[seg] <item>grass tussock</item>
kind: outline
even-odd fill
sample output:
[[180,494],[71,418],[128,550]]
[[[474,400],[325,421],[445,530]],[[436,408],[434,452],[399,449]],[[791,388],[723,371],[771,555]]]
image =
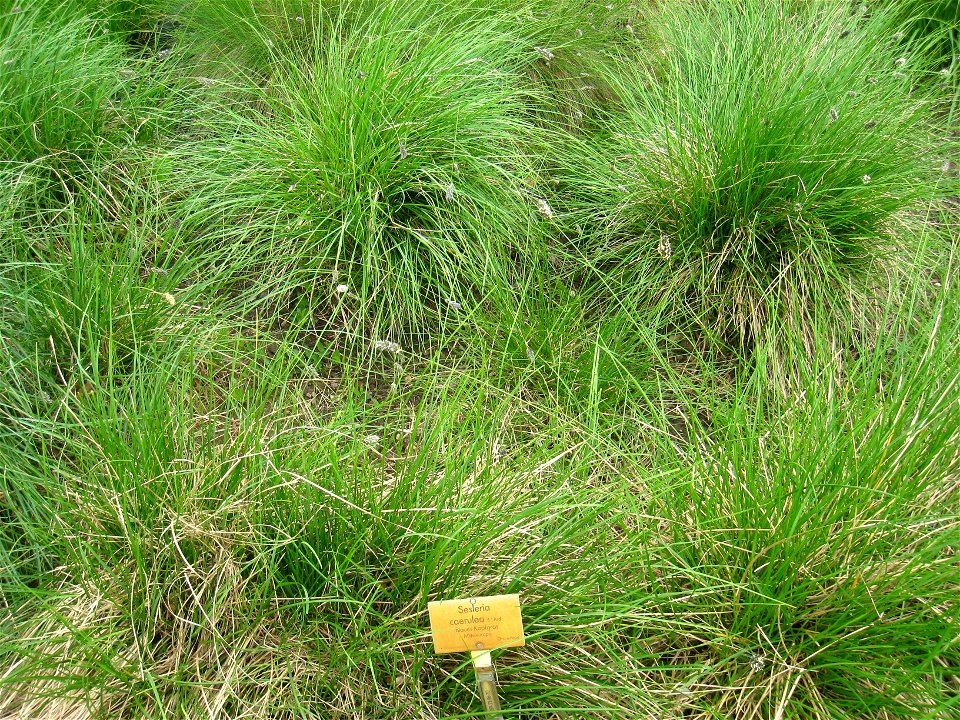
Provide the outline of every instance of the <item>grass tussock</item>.
[[7,217],[52,213],[80,196],[94,195],[101,206],[113,203],[115,179],[127,176],[139,159],[133,148],[150,147],[182,121],[183,101],[169,96],[173,91],[168,73],[149,58],[131,58],[127,46],[100,16],[86,15],[73,5],[45,2],[12,8],[0,13],[0,85],[5,99],[0,107],[0,175],[3,179],[3,205],[0,221]]
[[[667,487],[658,504],[670,522],[661,572],[669,585],[716,583],[710,595],[680,597],[673,607],[708,618],[716,629],[702,635],[703,645],[683,656],[685,661],[703,663],[698,672],[686,674],[684,687],[718,713],[740,717],[757,708],[770,717],[790,711],[800,717],[876,716],[899,717],[935,716],[956,655],[954,619],[950,607],[958,583],[956,558],[950,546],[956,501],[956,346],[935,334],[925,334],[887,358],[883,367],[866,360],[853,371],[855,387],[843,390],[828,380],[809,385],[777,422],[768,421],[762,404],[738,403],[715,414],[712,424],[698,429],[699,442],[683,452],[689,471]],[[952,310],[927,327],[939,331],[956,321]],[[737,688],[736,693],[716,691],[715,687]]]
[[625,294],[638,283],[638,303],[650,295],[642,276],[653,272],[702,321],[749,344],[777,317],[798,316],[801,334],[813,314],[822,311],[842,320],[850,306],[864,305],[889,268],[911,254],[902,244],[912,236],[903,226],[904,214],[935,192],[928,152],[931,127],[923,96],[913,88],[912,56],[882,31],[890,22],[882,13],[865,19],[827,3],[809,3],[797,9],[780,3],[734,5],[671,3],[651,16],[652,58],[619,71],[623,107],[609,111],[605,131],[568,160],[590,164],[592,179],[572,178],[586,194],[581,225],[599,223],[601,237],[591,262],[614,276]]
[[453,303],[465,305],[489,293],[509,293],[513,260],[534,254],[542,236],[536,202],[538,167],[532,152],[537,130],[524,118],[525,107],[536,95],[522,83],[522,70],[531,60],[517,37],[502,33],[494,17],[461,18],[456,24],[396,2],[378,8],[354,27],[347,16],[336,17],[331,28],[318,29],[305,56],[276,54],[279,77],[261,91],[255,109],[216,119],[207,138],[175,161],[196,170],[196,181],[188,191],[189,222],[198,224],[197,243],[221,250],[236,273],[259,274],[270,264],[280,292],[316,292],[319,296],[356,298],[379,331],[415,335],[427,317],[445,313]]

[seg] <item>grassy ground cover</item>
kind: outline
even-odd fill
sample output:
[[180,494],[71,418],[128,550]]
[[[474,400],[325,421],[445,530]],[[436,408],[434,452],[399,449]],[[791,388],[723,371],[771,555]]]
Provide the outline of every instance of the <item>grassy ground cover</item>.
[[960,310],[956,250],[960,227],[958,23],[951,2],[502,0],[429,5],[403,0],[165,2],[46,0],[0,5],[0,718],[466,718],[483,716],[468,657],[433,655],[426,619],[429,600],[520,592],[528,645],[495,653],[505,718],[954,718],[960,711]]

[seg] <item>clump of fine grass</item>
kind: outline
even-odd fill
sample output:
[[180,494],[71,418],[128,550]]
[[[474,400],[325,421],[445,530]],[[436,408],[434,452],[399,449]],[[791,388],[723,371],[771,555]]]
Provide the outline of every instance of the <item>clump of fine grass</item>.
[[5,184],[28,184],[33,177],[39,182],[53,183],[75,174],[90,164],[116,129],[117,115],[113,100],[127,84],[120,73],[124,63],[120,47],[102,36],[96,23],[72,13],[65,5],[61,17],[47,26],[43,13],[30,9],[4,12],[0,17],[0,91],[5,99],[0,109],[0,153]]
[[[135,357],[142,351],[151,351],[161,346],[178,323],[177,275],[152,265],[149,230],[139,229],[133,224],[102,227],[103,214],[80,211],[56,226],[46,227],[43,235],[25,238],[19,258],[0,265],[3,294],[15,316],[15,342],[34,359],[36,373],[71,390],[101,374],[120,375],[131,372]],[[118,240],[111,232],[130,234]]]
[[953,548],[957,545],[957,442],[960,359],[950,337],[957,327],[953,296],[940,303],[938,312],[910,340],[889,342],[847,372],[848,384],[837,385],[827,371],[812,375],[793,403],[768,405],[756,397],[767,393],[764,379],[725,410],[714,408],[712,422],[699,425],[699,442],[681,451],[687,467],[676,482],[663,484],[657,512],[670,520],[657,568],[661,583],[679,594],[670,604],[671,612],[699,615],[712,627],[667,652],[684,705],[691,717],[760,715],[783,717],[937,717],[952,705],[944,691],[958,660],[956,598],[960,571]]
[[111,180],[115,167],[132,164],[129,149],[139,144],[153,144],[173,122],[167,112],[174,105],[183,110],[179,100],[168,97],[174,90],[154,63],[145,61],[132,62],[118,36],[109,32],[106,21],[67,3],[38,3],[19,6],[0,14],[0,94],[5,98],[0,108],[0,173],[4,206],[0,212],[4,218],[32,218],[70,203],[74,196],[93,193],[101,204],[113,203]]
[[609,131],[574,157],[582,167],[568,175],[586,199],[580,219],[582,229],[601,225],[604,240],[599,242],[591,260],[627,293],[639,274],[661,273],[664,285],[701,321],[748,344],[776,315],[806,318],[823,311],[842,325],[848,306],[863,306],[872,286],[883,282],[883,262],[898,264],[898,224],[908,208],[936,193],[927,154],[931,129],[924,100],[912,91],[911,57],[887,33],[888,19],[879,14],[864,19],[820,1],[791,8],[781,3],[749,2],[736,7],[723,3],[669,3],[650,15],[651,55],[647,64],[620,67],[621,106],[608,114]]
[[178,155],[185,174],[196,168],[187,202],[198,248],[219,248],[238,272],[251,274],[261,295],[313,289],[321,297],[333,297],[338,285],[358,299],[381,333],[415,334],[426,318],[453,302],[465,305],[489,292],[509,292],[512,267],[536,251],[539,235],[536,199],[537,167],[528,144],[535,131],[524,115],[531,94],[520,77],[529,59],[518,38],[502,32],[495,18],[483,16],[454,22],[397,1],[382,6],[355,26],[339,15],[328,30],[313,37],[308,59],[277,54],[273,60],[282,71],[262,92],[257,109],[234,113],[210,126],[211,138]]
[[161,0],[40,0],[31,4],[12,3],[14,13],[26,11],[44,23],[62,23],[65,18],[84,18],[97,24],[99,35],[111,35],[111,40],[119,41],[123,48],[138,56],[147,51],[156,51],[173,39],[172,32],[175,28],[178,4]]
[[[623,43],[636,33],[635,8],[622,0],[607,3],[603,0],[498,0],[487,2],[472,0],[443,7],[442,13],[449,22],[471,21],[479,16],[494,17],[503,32],[521,37],[535,62],[529,68],[531,77],[559,91],[555,98],[566,96],[571,99],[593,95],[599,79],[594,72],[599,61],[619,53]],[[365,0],[328,0],[320,4],[293,0],[270,0],[264,3],[245,0],[225,0],[178,11],[174,14],[184,30],[184,37],[195,50],[200,67],[230,75],[239,71],[256,78],[271,77],[278,69],[274,62],[275,50],[305,58],[309,56],[317,33],[324,34],[335,31],[337,24],[356,28],[382,11],[382,4]],[[412,4],[403,11],[409,17],[435,16],[436,10]],[[575,112],[576,106],[564,104],[564,111]]]
[[[166,355],[184,339],[188,322],[182,296],[177,288],[178,274],[156,266],[160,260],[147,210],[121,224],[98,208],[69,206],[60,210],[57,222],[5,234],[0,272],[0,355],[3,381],[2,399],[4,475],[0,483],[0,514],[5,518],[0,557],[6,574],[0,585],[0,594],[13,587],[35,584],[55,562],[57,541],[48,534],[52,517],[43,478],[55,468],[68,442],[68,401],[101,392],[101,386],[121,385],[137,374],[146,373],[151,361]],[[45,450],[39,440],[46,432],[60,439]]]
[[895,25],[894,36],[905,40],[906,44],[916,52],[919,62],[930,74],[932,81],[927,83],[943,98],[940,105],[946,115],[946,129],[950,132],[955,131],[960,103],[960,24],[960,5],[950,0],[911,0],[907,2],[889,3],[891,19]]
[[[526,39],[527,45],[537,55],[528,72],[532,82],[545,91],[543,107],[539,109],[549,125],[556,124],[572,130],[591,122],[592,108],[609,100],[613,94],[602,72],[603,66],[615,59],[629,56],[641,29],[640,15],[635,5],[621,0],[610,2],[603,0],[499,0],[490,3],[482,0],[472,4],[483,10],[502,13]],[[564,143],[562,133],[555,141]]]
[[[0,644],[0,652],[24,659],[4,677],[0,708],[7,712],[55,712],[47,697],[59,697],[57,706],[103,713],[131,711],[147,715],[210,704],[228,714],[292,712],[316,718],[339,712],[367,717],[390,712],[465,714],[478,708],[462,661],[433,655],[425,625],[427,600],[445,597],[521,591],[532,648],[500,657],[501,684],[512,705],[538,712],[574,707],[585,716],[630,716],[658,705],[641,691],[607,625],[636,626],[637,589],[630,576],[643,545],[617,542],[629,502],[609,490],[569,493],[568,482],[589,477],[594,459],[566,446],[565,423],[541,430],[536,446],[511,430],[513,415],[527,412],[515,396],[498,394],[467,377],[431,391],[430,399],[407,412],[363,411],[349,392],[342,395],[336,414],[323,419],[306,406],[293,419],[283,398],[284,363],[240,342],[226,363],[239,363],[226,377],[188,355],[117,385],[106,378],[88,395],[63,400],[70,426],[56,432],[36,421],[38,443],[57,443],[61,453],[43,471],[43,495],[59,560],[56,591],[34,598],[33,613],[15,613],[14,636]],[[102,691],[84,701],[84,692],[95,685]],[[566,652],[574,635],[578,651]]]
[[[26,418],[42,417],[53,402],[53,396],[35,371],[31,356],[13,339],[9,319],[4,317],[0,322],[0,357],[3,369],[0,373],[0,448],[4,468],[0,478],[0,618],[8,605],[16,605],[17,590],[37,584],[47,571],[56,564],[55,553],[50,553],[50,538],[46,531],[49,525],[49,509],[42,494],[42,473],[31,434],[24,432],[22,421]],[[0,630],[0,638],[6,634]]]

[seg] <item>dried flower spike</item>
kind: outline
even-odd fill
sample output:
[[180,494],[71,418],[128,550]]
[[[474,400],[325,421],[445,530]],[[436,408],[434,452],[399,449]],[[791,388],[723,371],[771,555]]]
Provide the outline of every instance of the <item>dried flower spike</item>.
[[665,260],[669,260],[672,255],[672,246],[669,237],[665,234],[661,234],[658,246],[658,252]]
[[540,47],[535,47],[534,50],[538,52],[545,60],[549,62],[555,58],[555,54],[546,48]]
[[536,205],[539,212],[546,217],[550,219],[554,218],[554,214],[549,204],[545,198],[539,197],[536,201]]
[[525,341],[525,345],[526,353],[528,359],[531,363],[535,363],[536,359],[536,354],[534,350],[530,347],[529,342]]
[[388,353],[397,354],[401,352],[401,348],[399,344],[395,342],[387,340],[376,340],[373,345],[375,350]]

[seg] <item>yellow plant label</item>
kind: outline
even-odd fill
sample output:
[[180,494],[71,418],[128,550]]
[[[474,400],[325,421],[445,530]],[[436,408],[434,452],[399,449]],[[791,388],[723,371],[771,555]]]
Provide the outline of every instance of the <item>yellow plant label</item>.
[[518,594],[501,595],[429,602],[428,607],[432,635],[436,653],[461,652],[523,646],[525,642]]

